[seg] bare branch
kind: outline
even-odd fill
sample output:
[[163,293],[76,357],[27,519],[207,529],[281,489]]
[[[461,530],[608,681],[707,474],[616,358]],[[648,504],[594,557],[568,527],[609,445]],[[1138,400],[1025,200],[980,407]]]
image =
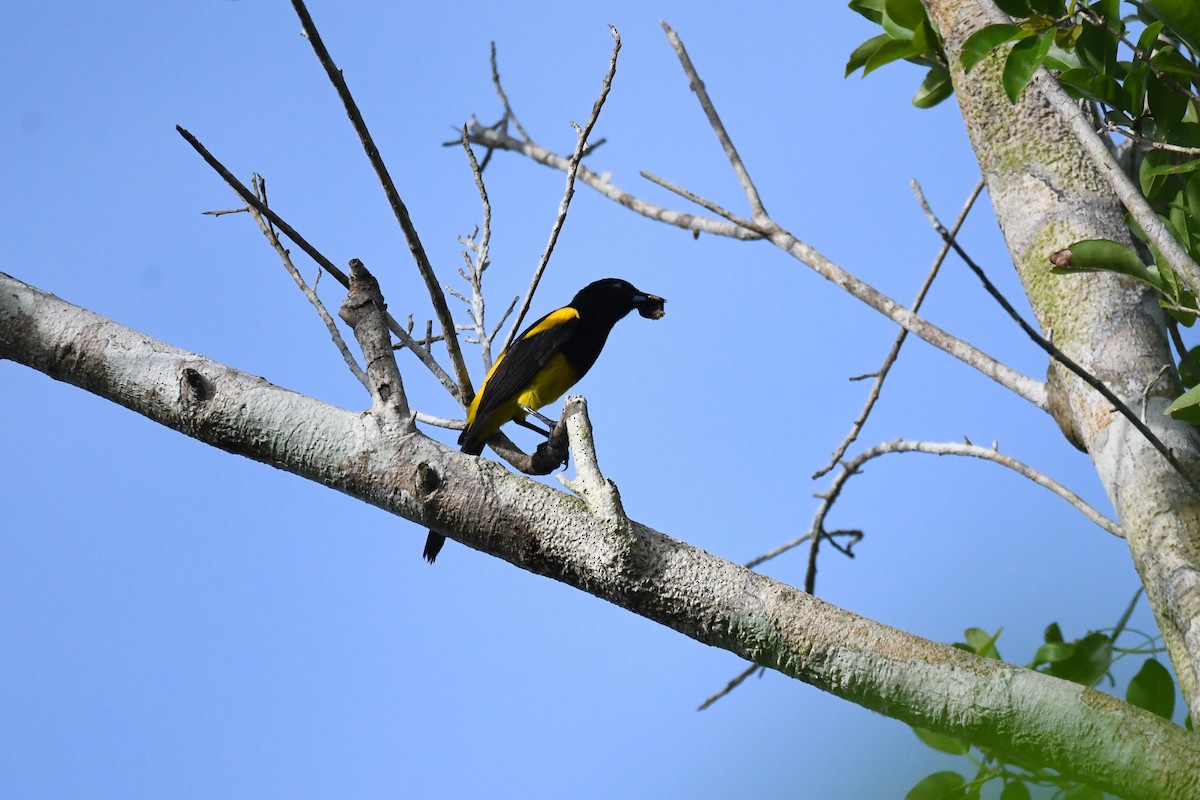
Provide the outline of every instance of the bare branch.
[[714,132],[717,136],[731,165],[741,184],[751,208],[753,218],[760,223],[769,219],[758,192],[732,141],[722,123],[703,83],[693,65],[679,36],[665,21],[661,21],[661,25],[687,76],[691,90],[695,92]]
[[463,273],[471,288],[472,294],[468,302],[471,317],[477,340],[481,348],[481,354],[485,370],[489,370],[492,364],[491,340],[487,335],[485,319],[485,301],[482,285],[483,274],[490,262],[489,254],[491,227],[491,205],[483,178],[482,170],[471,147],[466,126],[462,128],[462,145],[466,153],[481,200],[483,217],[480,241],[476,245],[473,234],[464,244],[474,253],[474,257],[467,257],[469,273]]
[[587,139],[596,123],[609,93],[616,70],[618,56],[621,46],[621,40],[616,28],[609,25],[614,44],[608,70],[603,80],[600,92],[587,121],[582,128],[572,123],[577,132],[577,142],[575,150],[567,165],[566,176],[566,186],[548,242],[543,252],[515,321],[501,351],[505,352],[515,339],[532,302],[533,297],[550,258],[565,220],[573,194],[577,171],[586,148]]
[[[348,276],[276,213],[265,205],[188,131],[177,125],[176,130],[239,196],[245,202],[263,216],[283,234],[298,246],[329,274],[348,290],[350,285]],[[436,361],[430,352],[415,341],[407,329],[388,312],[385,317],[389,329],[400,341],[402,345],[414,353],[452,395],[458,396],[459,388]]]
[[898,439],[891,442],[886,442],[864,451],[854,458],[842,464],[842,471],[837,474],[826,491],[818,496],[822,501],[815,514],[809,532],[773,550],[746,563],[747,568],[753,568],[807,541],[811,542],[808,571],[805,584],[806,591],[812,593],[815,587],[816,557],[821,539],[827,539],[832,533],[823,531],[826,517],[850,478],[857,474],[865,463],[882,455],[914,452],[941,455],[969,456],[990,461],[1012,470],[1056,494],[1073,506],[1092,522],[1115,536],[1123,538],[1124,534],[1119,525],[1101,514],[1076,494],[1057,481],[1014,458],[999,452],[995,446],[987,448],[967,443],[939,443]]
[[453,320],[439,282],[404,204],[384,163],[340,69],[335,65],[303,1],[292,0],[292,4],[302,24],[304,34],[310,43],[343,104],[367,156],[381,183],[390,206],[403,232],[419,272],[426,285],[436,316],[442,328],[448,353],[460,390],[451,391],[465,406],[467,396],[471,395],[471,381],[455,331]]
[[[264,216],[253,206],[247,206],[244,210],[248,211],[269,243],[279,256],[284,267],[318,314],[351,372],[358,381],[370,392],[371,388],[368,378],[349,349],[336,324],[313,287],[310,287],[293,263],[288,250],[282,245],[274,228]],[[255,192],[262,204],[266,206],[265,180],[256,173],[251,179]]]
[[[853,423],[850,431],[833,453],[828,463],[811,476],[816,479],[830,472],[843,457],[850,445],[856,440],[880,395],[883,383],[897,359],[901,348],[908,334],[907,329],[901,329],[881,367],[869,377],[876,378],[863,408]],[[919,290],[911,308],[914,313],[919,310],[950,249],[950,245],[944,242]],[[951,234],[956,236],[986,183],[982,177],[970,194],[951,229]]]
[[501,101],[504,111],[502,119],[497,128],[503,128],[507,122],[511,121],[523,138],[527,141],[531,141],[531,138],[519,121],[502,86],[498,67],[496,46],[494,40],[490,44],[490,63],[493,85]]
[[[595,182],[584,180],[612,199],[653,218],[693,230],[704,230],[741,239],[767,238],[779,248],[865,303],[921,338],[968,364],[1043,410],[1048,407],[1045,384],[1020,373],[923,319],[825,257],[762,213],[762,220],[747,221],[729,212],[723,225],[714,220],[668,212],[656,207],[652,214],[643,206],[638,207],[630,195],[611,186],[605,178]],[[472,128],[472,140],[520,152],[542,163],[565,170],[570,163],[531,142],[521,142],[478,127]],[[658,179],[665,186],[692,198],[706,208],[724,210],[716,204]],[[583,177],[585,168],[581,166],[578,173]]]
[[[647,218],[697,233],[704,233],[744,240],[754,240],[764,238],[759,234],[724,221],[668,209],[646,201],[612,183],[608,175],[600,175],[581,164],[577,171],[577,178],[609,199]],[[519,153],[542,165],[565,172],[569,164],[568,158],[552,152],[532,141],[522,141],[474,122],[469,125],[471,142],[482,146]]]
[[1102,382],[1061,351],[1024,320],[988,278],[980,266],[975,263],[933,213],[925,199],[918,183],[914,180],[912,184],[918,199],[928,219],[937,231],[981,281],[988,292],[1021,328],[1029,338],[1051,357],[1101,394],[1121,415],[1125,417],[1194,489],[1200,492],[1200,479],[1184,467],[1175,455],[1143,421],[1139,416]]
[[[366,415],[337,408],[122,327],[0,274],[0,359],[11,359],[124,406],[196,439],[293,473],[433,529],[453,531],[459,541],[532,572],[570,585],[640,616],[909,724],[966,740],[1024,762],[1045,766],[1123,797],[1195,798],[1200,776],[1177,765],[1200,762],[1200,741],[1189,731],[1112,697],[1101,702],[1087,688],[897,631],[634,522],[620,532],[565,493],[482,460],[455,453],[421,435],[398,438]],[[1096,742],[1154,742],[1154,747],[1116,746],[1098,751]],[[1080,729],[1093,733],[1081,742]]]

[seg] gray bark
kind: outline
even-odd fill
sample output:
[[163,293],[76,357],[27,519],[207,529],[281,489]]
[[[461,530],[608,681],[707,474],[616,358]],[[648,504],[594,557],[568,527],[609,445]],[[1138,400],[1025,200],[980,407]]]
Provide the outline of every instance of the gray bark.
[[[0,273],[0,358],[13,360],[111,400],[192,437],[334,488],[536,573],[559,580],[688,635],[902,721],[980,744],[1034,765],[1044,765],[1108,791],[1132,798],[1200,798],[1200,776],[1189,766],[1200,762],[1200,738],[1148,713],[1093,690],[916,637],[861,617],[624,518],[618,501],[590,496],[607,491],[603,481],[592,481],[583,500],[508,471],[492,462],[454,452],[419,433],[405,414],[395,364],[380,363],[360,321],[355,321],[374,381],[372,410],[358,413],[330,406],[138,333]],[[586,450],[586,418],[572,422],[573,448]],[[372,305],[359,302],[354,308],[369,315]]]
[[[1194,471],[1200,459],[1195,428],[1162,415],[1163,408],[1179,393],[1162,313],[1152,292],[1140,284],[1108,274],[1057,276],[1050,273],[1049,255],[1082,239],[1109,239],[1130,244],[1124,208],[1067,123],[1032,84],[1014,106],[1003,93],[999,79],[1004,54],[994,54],[966,75],[959,60],[962,44],[971,33],[991,22],[1008,20],[987,0],[926,0],[945,42],[956,94],[1012,259],[1043,331],[1052,331],[1055,345],[1125,400],[1184,464]],[[1067,438],[1089,454],[1116,512],[1194,719],[1200,715],[1200,495],[1100,394],[1056,363],[1049,368],[1050,408]]]

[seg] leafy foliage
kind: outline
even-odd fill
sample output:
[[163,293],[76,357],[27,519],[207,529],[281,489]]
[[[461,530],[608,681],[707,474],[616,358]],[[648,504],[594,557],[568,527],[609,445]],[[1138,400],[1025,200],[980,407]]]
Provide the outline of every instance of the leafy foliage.
[[[1170,720],[1175,710],[1176,688],[1171,672],[1153,656],[1162,651],[1160,639],[1126,628],[1141,593],[1139,589],[1115,626],[1103,631],[1092,631],[1077,639],[1066,641],[1058,624],[1050,623],[1045,629],[1043,640],[1027,667],[1093,688],[1106,680],[1110,688],[1116,685],[1111,670],[1113,663],[1128,656],[1146,656],[1143,664],[1126,689],[1127,702]],[[1008,761],[1000,755],[976,748],[962,740],[914,727],[914,732],[925,745],[941,752],[968,758],[975,767],[975,777],[967,778],[955,771],[940,771],[927,776],[917,783],[906,796],[910,800],[932,800],[936,798],[978,799],[985,784],[1001,781],[1000,800],[1026,800],[1031,797],[1030,787],[1055,788],[1054,797],[1075,800],[1103,798],[1101,792],[1042,769]],[[972,628],[965,632],[965,642],[956,642],[954,646],[987,658],[1001,658],[995,644],[1002,631],[990,635],[982,629]],[[1129,647],[1117,645],[1122,635],[1138,637],[1136,645]]]
[[[1000,81],[1010,101],[1016,102],[1044,65],[1076,99],[1092,104],[1098,127],[1123,142],[1140,182],[1140,188],[1156,212],[1193,259],[1200,260],[1200,5],[1196,0],[1096,0],[1090,3],[1064,0],[1005,0],[997,3],[1013,20],[984,27],[964,41],[958,62],[968,73],[991,59],[1000,59]],[[1172,326],[1193,326],[1200,312],[1195,294],[1184,287],[1174,271],[1131,220],[1130,231],[1139,244],[1137,251],[1117,242],[1089,240],[1075,243],[1053,256],[1054,272],[1108,271],[1128,276],[1155,289]],[[847,75],[862,66],[864,74],[899,57],[933,66],[913,103],[925,108],[948,97],[953,87],[934,82],[934,67],[945,70],[949,60],[937,35],[923,31],[929,20],[905,1],[855,0],[849,7],[882,26],[885,32],[861,46],[847,64]],[[1168,407],[1167,412],[1200,426],[1200,390],[1195,389],[1200,370],[1192,354],[1181,351],[1179,370],[1185,385],[1191,389]],[[909,49],[894,58],[856,58],[862,51],[900,53],[902,40]]]

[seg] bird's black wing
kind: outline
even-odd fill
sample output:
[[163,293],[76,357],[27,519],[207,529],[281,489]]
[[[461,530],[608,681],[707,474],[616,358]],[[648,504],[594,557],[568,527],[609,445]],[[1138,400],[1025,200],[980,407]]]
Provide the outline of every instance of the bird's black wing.
[[[554,355],[560,352],[579,324],[579,313],[569,306],[554,310],[530,326],[503,354],[493,367],[481,389],[482,395],[473,420],[473,426],[482,425],[514,398],[529,388]],[[468,438],[469,428],[462,437],[463,442]]]

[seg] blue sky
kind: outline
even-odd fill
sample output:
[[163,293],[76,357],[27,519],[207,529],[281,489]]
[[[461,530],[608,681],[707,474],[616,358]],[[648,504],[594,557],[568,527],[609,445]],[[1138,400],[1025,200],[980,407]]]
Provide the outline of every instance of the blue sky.
[[[703,714],[695,707],[744,667],[740,660],[558,584],[449,543],[434,568],[420,559],[424,530],[312,483],[207,447],[78,390],[6,361],[0,376],[0,795],[7,797],[328,797],[899,796],[928,771],[961,765],[922,747],[906,727],[773,673],[753,680]],[[219,1],[184,4],[7,4],[0,12],[7,99],[1,110],[0,270],[145,333],[348,409],[369,403],[249,218],[200,215],[238,202],[173,130],[183,124],[239,175],[265,174],[273,206],[338,264],[359,257],[379,276],[394,314],[429,318],[428,302],[371,169],[288,4]],[[844,81],[845,57],[875,30],[841,5],[751,4],[737,13],[693,3],[456,4],[314,3],[309,7],[362,109],[435,265],[450,282],[481,208],[461,149],[440,147],[472,113],[488,123],[500,114],[488,74],[488,41],[496,41],[505,86],[525,127],[545,146],[566,151],[596,97],[617,26],[625,44],[591,166],[652,201],[687,208],[637,175],[648,169],[739,211],[746,204],[657,23],[666,18],[681,35],[776,220],[901,302],[909,302],[939,247],[907,187],[916,176],[943,217],[952,220],[979,175],[953,102],[923,113],[908,104],[922,74],[908,65]],[[735,561],[745,561],[806,531],[826,480],[810,481],[860,410],[867,386],[846,379],[878,368],[895,327],[767,244],[699,238],[640,218],[581,187],[531,314],[545,313],[592,279],[617,275],[669,300],[663,321],[625,320],[585,382],[601,460],[634,519]],[[966,627],[1004,628],[1000,651],[1024,663],[1053,619],[1071,636],[1114,624],[1138,585],[1125,547],[1052,495],[990,464],[908,454],[874,462],[847,489],[829,524],[866,530],[855,560],[824,554],[817,593],[851,610],[940,641],[955,641]],[[910,341],[861,440],[864,446],[899,437],[998,444],[1109,511],[1088,460],[1064,442],[1049,417],[931,347]],[[497,154],[486,174],[493,207],[492,313],[528,284],[561,197],[563,177],[512,155]],[[946,265],[924,312],[935,322],[1030,375],[1044,376],[1045,362],[959,264]],[[1011,298],[1021,299],[993,218],[983,199],[961,238]],[[401,359],[411,402],[435,415],[455,416],[454,402],[410,359]],[[799,585],[806,561],[798,552],[763,565],[762,572]],[[331,308],[342,299],[329,278],[320,287]],[[1154,630],[1144,606],[1133,624]]]

